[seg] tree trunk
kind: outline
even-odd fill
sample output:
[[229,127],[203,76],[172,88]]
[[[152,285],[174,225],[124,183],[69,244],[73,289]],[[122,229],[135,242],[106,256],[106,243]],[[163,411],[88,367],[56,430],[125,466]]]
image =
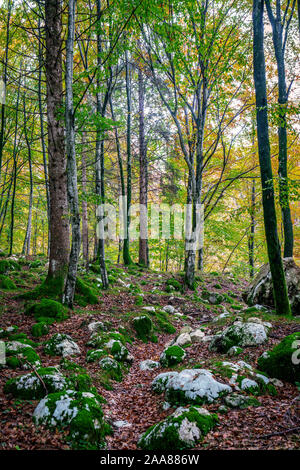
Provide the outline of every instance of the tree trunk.
[[33,184],[32,163],[31,148],[31,144],[28,137],[27,126],[27,121],[25,101],[25,93],[23,97],[24,121],[24,131],[28,154],[29,173],[30,177],[30,188],[29,201],[28,218],[25,238],[22,251],[22,255],[28,256],[30,252],[31,233],[32,227],[32,215],[33,193]]
[[5,110],[6,112],[5,105],[5,99],[6,91],[7,77],[8,55],[10,35],[10,21],[12,5],[12,1],[8,0],[8,11],[6,27],[6,36],[5,53],[4,66],[3,77],[2,82],[3,90],[1,90],[1,96],[2,100],[0,100],[1,104],[1,116],[0,139],[0,177],[1,179],[2,163],[3,152],[4,144],[5,122],[6,121]]
[[[109,285],[105,259],[105,250],[104,227],[103,223],[104,215],[103,206],[105,202],[104,171],[104,135],[97,123],[96,152],[96,193],[99,197],[99,205],[97,209],[98,235],[97,258],[98,256],[103,289],[107,289]],[[101,27],[101,0],[97,0],[97,17],[98,21],[97,46],[97,60],[98,66],[97,89],[99,89],[101,85],[99,76],[101,68],[101,55],[102,51],[100,25]],[[97,113],[104,118],[106,107],[102,107],[101,94],[98,90],[96,98]]]
[[129,240],[130,211],[131,201],[131,168],[132,164],[131,147],[131,85],[129,64],[127,51],[125,51],[126,73],[126,86],[127,108],[127,128],[126,137],[127,145],[127,188],[126,211],[126,216],[125,235],[123,245],[123,256],[124,264],[128,265],[132,264],[132,260],[130,255]]
[[60,0],[45,0],[45,7],[46,53],[46,60],[45,64],[47,88],[47,111],[49,178],[50,212],[50,251],[49,268],[47,278],[45,282],[55,290],[58,295],[61,295],[64,289],[66,275],[68,267],[69,255],[69,231],[67,187],[64,129],[60,114],[63,104],[62,69],[62,42],[61,35],[62,31],[61,8],[61,4]]
[[264,51],[263,0],[253,0],[253,57],[256,104],[257,133],[262,189],[262,198],[264,217],[264,222],[270,269],[272,277],[274,299],[277,314],[281,314],[285,315],[291,313],[287,292],[286,284],[277,230],[277,223],[275,207],[272,169],[271,165],[269,135],[268,126],[267,96]]
[[49,187],[48,168],[46,146],[45,140],[44,125],[43,111],[42,98],[42,73],[44,62],[43,58],[42,43],[42,38],[40,22],[40,17],[38,20],[39,45],[39,67],[38,90],[39,113],[40,115],[41,139],[42,150],[43,158],[43,165],[45,178],[45,182],[47,205],[48,232],[48,253],[50,248],[50,232],[49,228],[50,214],[50,200]]
[[138,72],[138,83],[139,105],[139,152],[140,174],[140,185],[139,189],[140,193],[139,195],[140,203],[140,227],[139,250],[139,263],[147,267],[149,266],[148,245],[148,236],[147,203],[148,179],[148,172],[147,151],[145,139],[144,93],[144,85],[143,74],[139,67]]
[[249,265],[250,269],[250,278],[252,279],[254,276],[254,247],[255,225],[255,202],[256,198],[255,185],[255,180],[254,178],[252,182],[251,194],[251,198],[250,219],[251,219],[250,226],[250,234],[248,240]]
[[87,202],[86,198],[87,188],[86,164],[86,156],[84,146],[84,135],[83,133],[82,144],[82,154],[81,158],[82,168],[82,190],[83,194],[82,207],[82,240],[83,258],[85,262],[86,271],[89,269],[89,252],[88,229],[88,221]]
[[269,0],[266,0],[267,11],[272,28],[273,43],[275,52],[277,67],[278,93],[278,97],[279,113],[278,118],[279,122],[278,127],[278,145],[279,149],[278,153],[279,167],[278,165],[279,188],[279,194],[283,225],[284,235],[284,257],[293,257],[293,227],[289,203],[289,195],[287,167],[287,134],[286,109],[288,102],[288,97],[286,83],[285,61],[284,57],[285,53],[285,48],[283,42],[283,29],[281,19],[281,15],[280,0],[277,0],[276,17],[274,17]]
[[71,250],[69,259],[68,270],[63,298],[63,302],[71,308],[73,307],[73,303],[77,274],[78,261],[80,252],[81,240],[79,207],[78,198],[77,171],[75,141],[75,122],[73,102],[73,63],[74,47],[75,25],[75,18],[76,0],[69,0],[68,25],[68,32],[66,48],[66,108],[65,112],[66,124],[66,142],[67,164],[68,199],[71,216],[72,237]]

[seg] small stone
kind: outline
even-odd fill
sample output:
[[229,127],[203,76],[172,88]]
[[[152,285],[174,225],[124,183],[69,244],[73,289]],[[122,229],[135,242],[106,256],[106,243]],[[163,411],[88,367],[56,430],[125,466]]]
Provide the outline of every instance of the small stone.
[[192,343],[198,343],[202,341],[205,336],[205,334],[202,330],[198,329],[195,330],[190,333],[190,335]]
[[117,420],[112,423],[114,427],[121,429],[124,428],[133,426],[132,425],[132,424],[126,421],[122,420]]
[[152,370],[160,367],[160,363],[159,362],[148,359],[143,361],[139,364],[140,369],[144,371],[148,370]]

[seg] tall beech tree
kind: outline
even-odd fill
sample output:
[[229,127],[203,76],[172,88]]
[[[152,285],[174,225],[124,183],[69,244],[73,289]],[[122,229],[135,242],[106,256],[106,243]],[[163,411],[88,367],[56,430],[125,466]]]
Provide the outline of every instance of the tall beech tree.
[[263,22],[264,0],[253,0],[253,57],[254,77],[256,105],[257,134],[262,190],[262,198],[266,239],[269,262],[273,285],[273,290],[275,306],[277,314],[287,315],[291,313],[281,255],[280,247],[277,230],[277,220],[275,208],[273,177],[272,171],[270,149],[268,119],[268,111],[266,77],[264,50],[264,27]]
[[48,139],[49,185],[50,207],[50,219],[49,223],[50,237],[49,270],[45,283],[59,294],[63,292],[68,269],[69,255],[69,231],[66,162],[65,151],[65,141],[63,117],[63,88],[62,65],[62,5],[60,0],[45,0],[45,22],[46,42],[45,67],[47,91],[47,117]]
[[293,16],[296,4],[296,0],[292,2],[287,2],[282,19],[282,9],[281,0],[276,0],[276,12],[274,15],[270,0],[265,0],[266,7],[268,15],[272,28],[273,45],[274,47],[277,66],[278,96],[278,160],[279,194],[282,216],[284,235],[284,257],[293,257],[293,225],[291,215],[289,200],[289,191],[287,165],[288,158],[287,149],[287,120],[286,116],[290,87],[287,88],[285,65],[285,55],[288,33],[291,20]]
[[69,260],[68,271],[63,299],[63,303],[67,304],[69,307],[73,307],[73,302],[75,290],[77,272],[77,268],[81,243],[80,218],[78,197],[77,174],[76,154],[75,145],[75,121],[73,101],[73,64],[74,48],[75,26],[75,18],[76,0],[69,0],[68,23],[68,32],[66,48],[66,75],[65,79],[66,97],[65,113],[66,127],[66,143],[67,165],[68,199],[71,217],[72,235],[71,251]]
[[139,190],[140,214],[140,227],[139,250],[139,263],[145,266],[149,266],[148,240],[147,207],[148,185],[148,172],[147,151],[147,147],[145,139],[145,112],[144,108],[145,104],[145,87],[143,73],[140,67],[138,67],[138,84],[139,106],[139,163],[140,167]]

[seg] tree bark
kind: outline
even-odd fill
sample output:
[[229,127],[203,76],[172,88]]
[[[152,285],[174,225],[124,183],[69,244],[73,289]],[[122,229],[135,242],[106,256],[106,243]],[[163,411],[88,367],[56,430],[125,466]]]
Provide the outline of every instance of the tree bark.
[[[99,205],[97,209],[98,235],[97,258],[98,256],[103,289],[108,289],[109,284],[105,260],[105,251],[104,228],[103,224],[104,214],[103,206],[105,202],[104,170],[104,134],[97,123],[96,140],[96,193],[99,197]],[[101,41],[102,41],[100,29],[101,23],[101,0],[97,0],[97,17],[98,21],[97,46],[97,62],[98,66],[97,87],[99,91],[100,85],[100,80],[99,75],[102,67],[101,60],[102,48]],[[106,106],[102,106],[101,94],[98,90],[96,98],[96,106],[98,114],[103,117],[105,116]]]
[[83,258],[85,262],[86,271],[89,269],[89,251],[88,228],[88,222],[87,201],[86,196],[87,190],[87,186],[86,163],[86,156],[84,146],[84,135],[83,133],[82,144],[82,153],[81,157],[82,169],[82,190],[83,194],[82,207],[82,240]]
[[27,129],[27,119],[26,112],[25,97],[25,93],[23,97],[24,123],[24,132],[28,153],[29,177],[30,175],[30,188],[29,201],[28,216],[26,232],[22,251],[22,255],[28,256],[30,253],[31,234],[32,228],[32,216],[33,194],[33,180],[32,165],[31,144],[29,140]]
[[60,114],[63,107],[62,62],[62,33],[61,4],[60,0],[45,0],[46,56],[45,66],[47,87],[47,116],[48,138],[49,184],[50,206],[50,251],[49,268],[46,283],[52,284],[58,295],[61,295],[64,289],[66,275],[68,267],[69,255],[69,231],[67,187],[64,129]]
[[288,96],[286,83],[285,60],[285,46],[283,40],[283,28],[281,18],[281,4],[280,0],[276,0],[276,16],[273,15],[272,8],[269,0],[265,0],[269,19],[272,27],[272,34],[277,66],[278,98],[279,112],[278,118],[279,122],[278,127],[278,158],[279,164],[278,168],[279,186],[279,196],[282,216],[284,235],[284,257],[293,257],[293,226],[289,202],[289,195],[287,167],[287,133],[286,110],[288,102]]
[[285,315],[291,313],[287,292],[286,284],[277,230],[277,221],[275,207],[273,180],[270,152],[270,148],[268,124],[267,97],[264,51],[264,39],[263,12],[264,0],[253,0],[253,54],[254,76],[256,103],[257,136],[262,188],[262,198],[264,217],[264,222],[268,255],[273,285],[273,290],[276,313]]
[[149,266],[148,239],[147,201],[148,191],[148,172],[147,149],[145,139],[145,124],[144,101],[145,99],[143,73],[139,67],[138,72],[138,84],[139,106],[139,156],[140,172],[139,191],[140,213],[140,226],[139,249],[139,263],[147,267]]
[[73,100],[73,65],[74,47],[75,25],[75,18],[76,0],[69,0],[68,25],[68,32],[66,48],[66,108],[65,112],[66,124],[66,142],[67,164],[68,200],[71,217],[72,237],[71,250],[69,259],[68,270],[63,298],[63,302],[71,308],[73,307],[73,303],[77,274],[78,261],[80,252],[81,241],[80,222],[80,216],[78,198],[77,171],[75,141],[75,122]]
[[10,22],[12,5],[12,1],[8,0],[8,11],[6,27],[6,36],[5,53],[4,66],[2,83],[3,87],[2,95],[3,101],[1,104],[1,116],[0,139],[0,178],[1,180],[2,163],[3,155],[4,139],[6,116],[5,97],[6,93],[7,77],[8,55],[10,36]]
[[125,51],[126,81],[126,87],[127,109],[127,129],[126,133],[127,151],[127,188],[126,211],[126,217],[125,236],[123,244],[123,256],[124,264],[128,265],[132,264],[132,260],[130,254],[129,230],[130,220],[131,194],[131,180],[132,166],[131,143],[131,85],[129,63],[127,50]]

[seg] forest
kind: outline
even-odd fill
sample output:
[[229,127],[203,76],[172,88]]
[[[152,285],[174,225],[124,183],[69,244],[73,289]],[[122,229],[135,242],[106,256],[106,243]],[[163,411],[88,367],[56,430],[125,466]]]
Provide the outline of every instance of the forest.
[[300,407],[300,0],[0,0],[0,450],[35,450],[160,451],[164,452],[218,450],[300,450]]

